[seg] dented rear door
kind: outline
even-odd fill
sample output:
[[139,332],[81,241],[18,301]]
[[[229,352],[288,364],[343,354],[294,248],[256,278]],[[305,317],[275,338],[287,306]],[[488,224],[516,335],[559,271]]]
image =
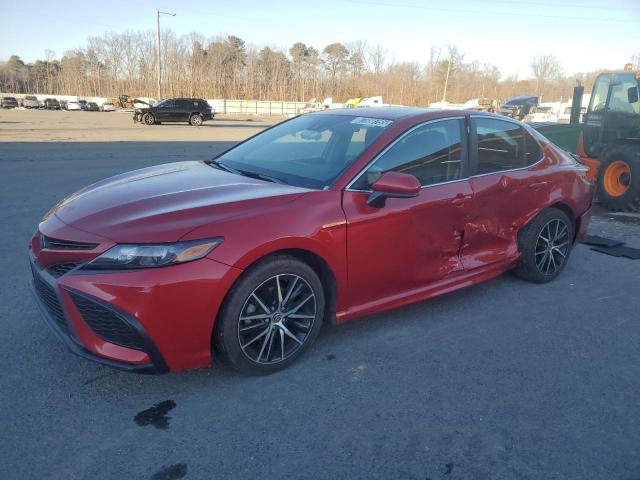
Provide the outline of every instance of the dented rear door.
[[470,155],[472,174],[470,181],[473,197],[469,212],[468,221],[465,226],[461,258],[465,269],[473,269],[509,259],[515,259],[518,255],[517,232],[526,220],[538,209],[541,202],[540,193],[547,183],[543,177],[539,182],[534,179],[538,174],[530,172],[526,165],[528,161],[525,154],[525,132],[522,126],[514,121],[485,116],[472,116],[470,127],[471,138]]

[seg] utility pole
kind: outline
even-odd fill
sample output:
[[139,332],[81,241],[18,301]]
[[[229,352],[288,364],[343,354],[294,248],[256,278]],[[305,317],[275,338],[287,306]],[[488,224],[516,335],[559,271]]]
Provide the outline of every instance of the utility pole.
[[163,14],[171,16],[176,16],[176,13],[162,12],[157,8],[157,48],[156,52],[157,68],[157,93],[158,99],[156,100],[161,100],[162,96],[161,85],[161,48],[160,25],[160,15]]
[[452,60],[452,56],[450,54],[450,57],[447,63],[447,71],[444,85],[442,102],[446,102],[446,96],[448,84],[450,73]]

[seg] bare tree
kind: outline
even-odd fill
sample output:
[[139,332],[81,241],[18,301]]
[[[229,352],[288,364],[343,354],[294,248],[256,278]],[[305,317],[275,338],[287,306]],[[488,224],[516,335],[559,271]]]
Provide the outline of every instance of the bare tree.
[[[180,36],[166,28],[161,35],[164,67],[163,71],[167,96],[194,96],[206,98],[232,98],[286,100],[332,97],[337,101],[343,101],[350,97],[383,95],[386,102],[410,105],[425,105],[443,98],[453,102],[461,102],[478,97],[505,100],[515,95],[537,92],[555,98],[569,98],[575,79],[564,77],[559,62],[551,55],[542,55],[535,58],[532,65],[533,78],[503,77],[494,65],[475,61],[466,61],[462,52],[455,46],[442,47],[432,46],[424,63],[397,62],[382,45],[369,46],[364,42],[332,43],[320,50],[302,42],[296,42],[284,51],[274,46],[247,46],[243,40],[235,36],[208,38],[198,32]],[[28,65],[15,55],[0,64],[0,91],[19,93],[49,93],[114,97],[123,94],[134,96],[153,96],[155,92],[155,71],[156,64],[154,30],[118,33],[109,32],[89,38],[85,46],[65,52],[61,59],[56,59],[54,52],[46,52],[44,57]],[[596,72],[584,72],[580,77],[587,90],[591,88]],[[640,70],[640,54],[632,58]]]
[[377,76],[382,73],[386,65],[387,50],[381,44],[377,44],[374,48],[369,49],[367,57],[367,66],[372,73]]
[[538,95],[542,97],[543,93],[545,93],[545,88],[549,83],[557,81],[562,75],[562,69],[560,63],[554,55],[550,54],[543,54],[534,58],[531,65],[533,75],[536,82],[536,91]]

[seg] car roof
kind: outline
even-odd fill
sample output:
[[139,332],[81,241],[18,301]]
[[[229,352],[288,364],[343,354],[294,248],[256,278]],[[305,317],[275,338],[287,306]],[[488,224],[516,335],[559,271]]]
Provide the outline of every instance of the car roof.
[[[310,113],[306,115],[338,115],[356,117],[375,118],[389,120],[398,120],[403,118],[416,117],[430,113],[446,112],[443,110],[413,107],[406,107],[399,106],[395,107],[361,107],[349,108],[331,109]],[[447,112],[452,112],[449,109]]]
[[523,101],[527,100],[536,99],[539,97],[535,96],[517,96],[509,99],[506,103],[512,102],[515,101]]
[[362,107],[335,109],[326,110],[304,114],[305,116],[312,115],[338,115],[343,116],[372,118],[396,121],[414,119],[419,122],[456,117],[460,117],[472,115],[477,116],[483,116],[510,121],[516,121],[504,116],[492,113],[475,110],[449,109],[422,108],[414,107],[400,107]]

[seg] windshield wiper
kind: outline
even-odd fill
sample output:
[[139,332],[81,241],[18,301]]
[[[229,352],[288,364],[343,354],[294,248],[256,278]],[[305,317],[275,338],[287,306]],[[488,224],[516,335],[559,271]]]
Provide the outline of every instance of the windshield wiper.
[[215,168],[217,168],[226,171],[230,173],[238,174],[242,174],[239,171],[232,168],[226,165],[215,159],[210,160],[206,161],[207,164]]
[[260,179],[268,181],[275,183],[284,184],[288,184],[287,182],[281,179],[271,176],[257,172],[248,170],[237,170],[233,173],[238,173],[238,174],[252,178]]
[[222,163],[214,158],[205,162],[213,167],[235,174],[252,178],[260,179],[276,183],[284,184],[288,184],[287,182],[281,179],[257,172],[248,170],[241,170],[232,168],[227,165]]

